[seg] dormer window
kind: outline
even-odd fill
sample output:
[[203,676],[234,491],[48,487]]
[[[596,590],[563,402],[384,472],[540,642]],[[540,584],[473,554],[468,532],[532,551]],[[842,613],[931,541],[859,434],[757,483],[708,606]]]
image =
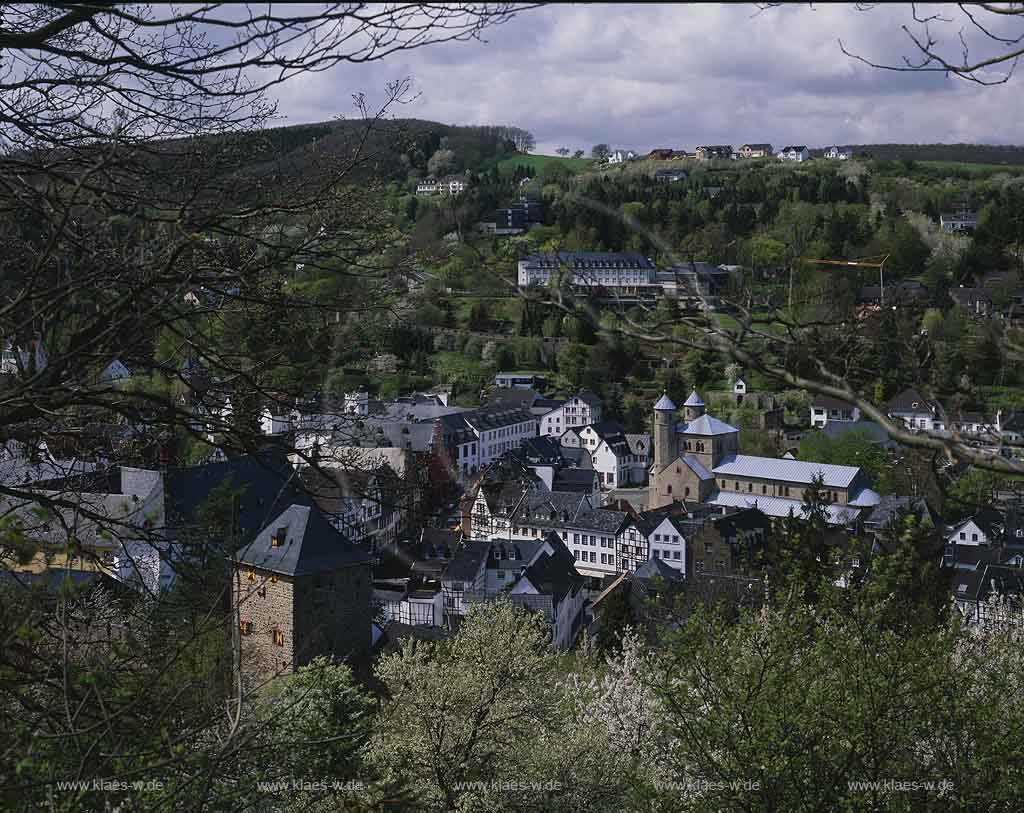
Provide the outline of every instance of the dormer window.
[[282,546],[285,542],[287,529],[283,527],[282,528],[278,528],[276,532],[271,535],[271,547],[277,548]]

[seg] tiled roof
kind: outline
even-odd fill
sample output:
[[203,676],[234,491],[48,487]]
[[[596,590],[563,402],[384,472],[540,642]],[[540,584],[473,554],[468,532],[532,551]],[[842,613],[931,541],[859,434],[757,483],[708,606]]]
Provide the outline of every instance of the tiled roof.
[[859,472],[859,468],[855,467],[779,458],[772,458],[743,455],[728,455],[712,470],[716,476],[726,476],[755,477],[804,484],[810,484],[815,476],[821,476],[826,487],[846,488],[851,484]]

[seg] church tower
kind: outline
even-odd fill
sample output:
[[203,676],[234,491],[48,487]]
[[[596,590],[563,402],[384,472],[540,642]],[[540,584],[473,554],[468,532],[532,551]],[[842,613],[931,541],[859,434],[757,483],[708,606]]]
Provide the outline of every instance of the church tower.
[[654,471],[659,472],[677,456],[676,435],[676,406],[665,393],[654,406]]
[[705,414],[705,404],[694,389],[684,403],[684,419],[688,424]]

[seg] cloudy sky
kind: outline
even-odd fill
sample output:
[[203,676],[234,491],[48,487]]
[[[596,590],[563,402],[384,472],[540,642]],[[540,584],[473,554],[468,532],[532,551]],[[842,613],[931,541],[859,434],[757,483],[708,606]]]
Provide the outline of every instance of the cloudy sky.
[[[377,100],[388,81],[411,76],[418,97],[396,113],[457,124],[512,124],[534,132],[540,153],[549,153],[559,146],[588,150],[597,142],[644,151],[656,147],[692,148],[704,143],[770,142],[778,147],[785,144],[974,142],[1024,144],[1023,78],[988,88],[939,74],[904,73],[875,70],[844,55],[837,40],[841,38],[847,49],[879,63],[898,64],[914,50],[899,26],[914,24],[910,5],[880,5],[865,13],[844,5],[791,6],[759,12],[754,5],[647,5],[560,5],[528,11],[485,34],[486,41],[431,46],[366,65],[347,65],[291,83],[278,101],[287,123],[319,121],[352,112],[351,95],[360,91]],[[976,54],[981,54],[982,38],[962,16],[951,23],[934,22],[932,28],[951,56],[959,57],[957,31],[964,27]],[[1000,31],[1011,31],[1015,21],[1009,20]],[[986,55],[997,53],[989,43]]]

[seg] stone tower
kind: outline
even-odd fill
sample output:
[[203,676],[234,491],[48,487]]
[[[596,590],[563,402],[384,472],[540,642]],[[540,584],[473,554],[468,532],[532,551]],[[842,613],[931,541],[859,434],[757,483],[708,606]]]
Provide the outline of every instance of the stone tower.
[[676,407],[667,394],[663,394],[654,407],[654,471],[659,472],[677,456],[676,435]]
[[705,414],[705,404],[694,389],[684,403],[684,419],[688,424]]

